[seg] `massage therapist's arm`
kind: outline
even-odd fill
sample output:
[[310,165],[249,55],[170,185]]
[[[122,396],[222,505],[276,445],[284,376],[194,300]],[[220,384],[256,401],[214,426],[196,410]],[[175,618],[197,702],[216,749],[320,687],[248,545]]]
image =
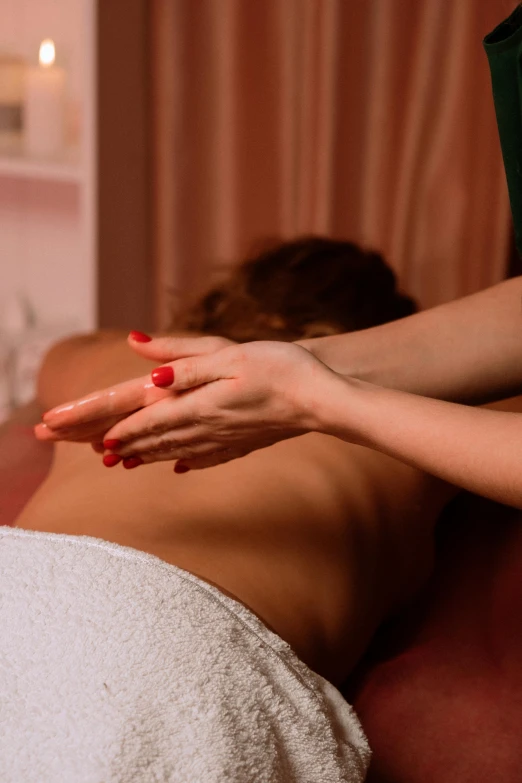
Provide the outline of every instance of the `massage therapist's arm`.
[[[522,278],[515,278],[472,295],[390,323],[357,332],[296,342],[338,373],[381,385],[430,397],[472,404],[481,404],[518,394],[522,388]],[[71,348],[84,352],[98,351],[100,338],[87,336],[60,343],[49,355],[42,373],[41,402],[47,409],[77,396],[77,391],[66,392],[66,385],[81,368],[76,363],[71,374]],[[220,350],[228,341],[218,337],[193,337],[186,335],[175,340],[163,338],[144,343],[129,339],[128,344],[142,358],[158,364],[189,356]],[[122,399],[120,414],[143,406],[143,384],[136,382],[133,400]],[[59,384],[60,394],[57,400],[55,378],[58,373],[65,382]],[[69,378],[61,367],[68,366]],[[45,382],[50,375],[52,383]]]
[[[317,431],[375,449],[457,485],[495,500],[522,508],[522,414],[474,408],[386,388],[337,374],[301,347],[282,343],[260,342],[228,347],[218,352],[172,361],[172,380],[163,390],[176,395],[146,407],[115,425],[106,436],[119,442],[117,453],[123,457],[139,455],[144,463],[162,460],[179,460],[194,469],[220,464],[283,439],[311,431]],[[57,412],[54,416],[59,421],[70,414]],[[190,388],[191,394],[179,394]]]
[[[175,380],[168,388],[173,391],[182,391],[202,383],[188,397],[182,396],[171,409],[161,436],[164,451],[160,459],[179,459],[192,468],[208,467],[248,453],[278,440],[309,431],[317,431],[377,450],[458,486],[502,503],[522,508],[522,413],[475,408],[386,388],[338,374],[295,345],[259,342],[229,348],[215,354],[173,362]],[[107,437],[125,440],[118,452],[124,456],[140,453],[145,462],[156,460],[159,456],[146,450],[155,443],[156,436],[141,435],[151,432],[151,423],[161,420],[151,406],[118,423]],[[202,415],[196,428],[189,425]]]
[[299,343],[337,372],[388,387],[441,399],[477,404],[512,396],[522,390],[522,278],[515,278],[467,297],[419,313],[400,320],[354,333],[300,341]]
[[328,392],[324,391],[318,427],[321,431],[377,450],[465,489],[505,504],[522,508],[522,414],[466,406],[437,400],[376,386],[366,382],[338,377],[330,382]]
[[[517,394],[522,387],[522,278],[514,278],[478,293],[388,324],[353,333],[297,342],[338,373],[388,387],[436,398],[471,404],[479,404],[501,399]],[[139,356],[156,364],[219,350],[229,342],[218,337],[184,337],[174,339],[162,338],[142,343],[129,338],[128,344]],[[137,377],[133,390],[126,388],[111,399],[111,411],[106,411],[105,398],[100,398],[97,414],[101,419],[109,413],[126,414],[147,404],[142,379]],[[41,402],[47,409],[78,396],[76,391],[65,392],[65,384],[59,384],[60,394],[58,400],[53,391],[55,385],[42,382]],[[58,420],[66,426],[82,425],[77,408]],[[59,360],[67,345],[58,347],[47,360],[60,371]],[[53,431],[40,428],[39,437],[55,439]],[[49,376],[43,369],[42,378]],[[81,350],[90,350],[88,345]]]

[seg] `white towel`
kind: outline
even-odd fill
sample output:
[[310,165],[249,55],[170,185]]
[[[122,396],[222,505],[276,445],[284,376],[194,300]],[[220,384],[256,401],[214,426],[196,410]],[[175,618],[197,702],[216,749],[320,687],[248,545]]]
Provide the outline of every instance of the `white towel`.
[[3,783],[319,783],[363,782],[371,754],[355,713],[333,686],[309,669],[282,639],[268,630],[248,609],[198,578],[151,555],[93,538],[43,533],[0,527],[0,778]]

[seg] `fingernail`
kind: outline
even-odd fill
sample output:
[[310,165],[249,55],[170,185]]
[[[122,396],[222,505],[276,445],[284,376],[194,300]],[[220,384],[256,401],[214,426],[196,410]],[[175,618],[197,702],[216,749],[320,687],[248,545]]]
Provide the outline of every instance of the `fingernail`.
[[134,330],[130,332],[129,337],[133,340],[137,342],[146,343],[152,341],[152,338],[148,335],[142,332]]
[[191,469],[187,466],[179,463],[176,463],[174,470],[175,473],[182,474],[187,472]]
[[114,451],[121,447],[122,444],[120,440],[116,439],[107,439],[103,441],[103,445],[106,450]]
[[105,455],[103,458],[103,464],[107,467],[112,467],[120,463],[122,459],[119,455],[113,454],[108,454],[110,455]]
[[154,385],[158,387],[166,387],[172,385],[174,381],[174,372],[172,367],[168,366],[163,366],[153,370],[151,375]]
[[123,459],[123,467],[126,469],[132,469],[138,466],[143,464],[143,460],[139,457],[129,457]]

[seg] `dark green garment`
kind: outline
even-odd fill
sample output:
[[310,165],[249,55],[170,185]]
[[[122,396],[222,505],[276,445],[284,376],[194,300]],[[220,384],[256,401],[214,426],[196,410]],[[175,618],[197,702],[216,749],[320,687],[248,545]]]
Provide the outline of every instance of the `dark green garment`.
[[491,74],[494,101],[508,188],[518,251],[522,254],[522,63],[522,7],[518,5],[511,15],[486,36],[483,43],[488,58]]

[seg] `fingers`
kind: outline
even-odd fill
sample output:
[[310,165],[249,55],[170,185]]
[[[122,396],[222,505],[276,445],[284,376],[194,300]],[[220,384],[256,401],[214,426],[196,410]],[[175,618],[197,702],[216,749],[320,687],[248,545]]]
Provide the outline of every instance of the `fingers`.
[[[52,442],[64,441],[84,443],[87,442],[93,442],[102,443],[104,434],[125,417],[121,415],[94,421],[94,422],[67,428],[59,428],[55,429],[44,423],[40,423],[34,427],[34,433],[37,439],[41,441]],[[102,454],[104,449],[102,445]]]
[[33,431],[35,436],[37,440],[44,441],[54,441],[58,439],[57,435],[53,431],[46,423],[40,423],[33,427]]
[[225,338],[209,336],[203,337],[163,337],[151,338],[138,332],[130,332],[128,339],[128,343],[131,348],[142,357],[161,363],[173,361],[177,359],[205,354],[212,353],[234,344],[233,342]]
[[[120,439],[113,439],[108,437],[104,439],[105,448],[123,457],[147,454],[169,454],[171,459],[181,458],[181,451],[188,454],[187,444],[193,445],[201,443],[201,438],[199,434],[199,428],[197,424],[191,424],[187,426],[171,427],[161,432],[146,434],[124,442]],[[111,448],[109,441],[114,440],[114,444]],[[107,434],[112,436],[112,431]]]
[[195,470],[199,470],[219,466],[240,458],[244,456],[247,452],[238,450],[224,449],[209,455],[179,460],[174,467],[174,472],[178,474],[183,474]]
[[234,360],[231,354],[225,349],[218,354],[205,354],[177,360],[156,368],[152,371],[151,376],[154,385],[159,388],[177,391],[185,391],[209,383],[220,380],[233,380],[237,374],[237,355]]
[[[155,402],[166,395],[151,382],[150,376],[143,376],[93,393],[47,411],[43,417],[43,422],[53,429],[65,428],[82,424],[113,415],[125,414]],[[232,345],[231,341],[219,337],[185,338],[176,338],[166,337],[151,339],[141,333],[133,332],[128,337],[129,345],[139,354],[154,361],[162,362],[203,354],[208,354]],[[139,342],[145,338],[149,342]]]
[[113,467],[121,462],[124,469],[133,469],[142,465],[165,461],[178,460],[174,466],[174,473],[183,474],[193,470],[198,470],[222,465],[244,456],[247,452],[229,449],[217,449],[210,452],[207,444],[201,444],[199,448],[203,452],[198,456],[198,446],[191,446],[190,456],[182,457],[183,449],[177,448],[173,451],[157,451],[124,457],[112,454],[105,454],[103,461],[106,467]]
[[104,442],[113,441],[118,443],[117,453],[131,442],[138,442],[143,439],[148,444],[149,439],[154,436],[154,443],[158,443],[158,438],[162,433],[169,432],[175,439],[175,431],[180,428],[192,425],[198,418],[190,410],[182,395],[174,397],[170,396],[139,410],[123,419],[105,433]]
[[151,383],[150,376],[146,375],[93,393],[66,404],[54,408],[44,414],[43,421],[49,428],[56,430],[85,424],[117,415],[123,415],[164,398],[167,394]]
[[[152,340],[143,335],[149,342],[140,342],[136,337],[137,333],[130,333],[129,343],[137,352],[154,360],[162,361],[166,358],[171,359],[173,355],[182,357],[180,366],[176,366],[178,378],[177,382],[165,383],[164,376],[162,383],[155,385],[148,375],[118,384],[106,389],[100,390],[68,403],[54,408],[44,414],[43,422],[47,427],[40,427],[35,430],[36,437],[41,440],[62,440],[63,431],[72,428],[84,427],[111,417],[126,415],[146,406],[151,405],[173,393],[167,388],[186,389],[216,378],[216,371],[210,371],[210,366],[200,363],[206,352],[211,357],[211,351],[216,351],[232,345],[231,341],[217,337],[189,338],[159,338]],[[75,432],[75,439],[86,439],[87,429]]]
[[118,463],[116,462],[109,464],[106,459],[118,458],[118,462],[123,461],[123,468],[133,468],[145,464],[150,464],[158,462],[181,460],[183,464],[189,465],[191,461],[198,460],[211,462],[217,464],[232,459],[231,450],[219,448],[217,444],[191,442],[190,446],[172,444],[163,448],[156,448],[152,451],[148,452],[130,449],[119,449],[117,454],[106,452],[104,456],[104,463],[108,468]]

